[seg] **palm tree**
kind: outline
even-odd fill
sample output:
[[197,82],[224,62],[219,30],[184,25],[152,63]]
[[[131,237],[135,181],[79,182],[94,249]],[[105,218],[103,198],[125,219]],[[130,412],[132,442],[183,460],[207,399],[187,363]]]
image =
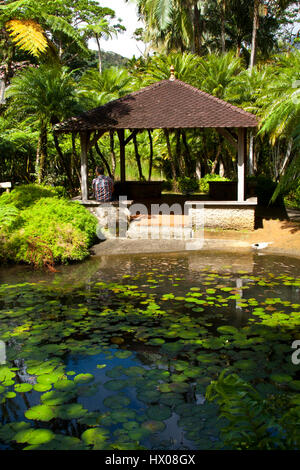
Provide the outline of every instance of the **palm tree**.
[[175,48],[182,51],[186,50],[190,50],[199,55],[201,51],[202,25],[201,15],[199,5],[207,3],[206,1],[190,0],[137,0],[140,15],[144,18],[148,32],[147,40],[151,41],[155,45],[163,44],[167,52]]
[[133,87],[133,78],[126,69],[115,67],[111,67],[103,71],[100,76],[98,69],[89,69],[83,74],[78,87],[78,91],[79,95],[83,96],[86,101],[86,105],[89,109],[103,105],[108,102],[126,95],[132,91]]
[[183,53],[172,53],[166,55],[159,55],[151,57],[148,61],[146,65],[141,85],[144,86],[154,82],[170,78],[170,67],[174,65],[175,76],[176,78],[192,85],[196,83],[197,70],[200,60],[198,56],[194,54],[186,52],[182,54]]
[[[21,118],[29,117],[34,124],[38,126],[39,134],[36,156],[36,167],[37,179],[39,183],[43,180],[44,172],[47,156],[47,151],[49,127],[70,116],[77,112],[77,102],[75,85],[71,73],[65,67],[43,65],[38,68],[28,68],[13,78],[10,86],[7,91],[7,96],[10,100],[9,112]],[[58,147],[58,141],[55,140],[56,147],[61,157],[63,156]]]
[[272,78],[262,92],[259,98],[259,103],[264,106],[260,134],[269,136],[272,146],[281,141],[286,142],[286,152],[282,159],[280,174],[282,177],[276,195],[281,191],[288,189],[291,185],[296,177],[300,177],[300,152],[299,154],[300,135],[300,52],[295,50],[292,54],[280,56],[272,68]]
[[113,35],[117,35],[119,31],[124,31],[125,27],[120,24],[110,25],[109,21],[105,17],[101,17],[98,22],[94,24],[90,24],[84,27],[85,36],[91,38],[89,37],[93,37],[96,39],[98,54],[98,63],[99,73],[102,74],[102,65],[101,46],[100,42],[101,38],[110,39]]
[[201,58],[199,62],[199,66],[197,70],[197,85],[200,89],[221,99],[226,99],[227,94],[233,81],[242,70],[242,62],[240,58],[235,57],[234,52],[230,52],[223,55],[214,54]]
[[[95,107],[101,106],[112,100],[120,98],[132,92],[136,86],[136,82],[126,69],[116,67],[112,67],[99,74],[99,70],[95,69],[87,70],[83,75],[80,81],[78,91],[79,96],[84,99],[82,101],[84,109],[91,109]],[[112,168],[109,167],[107,161],[104,156],[100,151],[99,146],[96,145],[96,150],[107,168],[110,174],[114,175],[116,167],[116,157],[114,147],[114,135],[113,131],[110,131],[110,151]]]

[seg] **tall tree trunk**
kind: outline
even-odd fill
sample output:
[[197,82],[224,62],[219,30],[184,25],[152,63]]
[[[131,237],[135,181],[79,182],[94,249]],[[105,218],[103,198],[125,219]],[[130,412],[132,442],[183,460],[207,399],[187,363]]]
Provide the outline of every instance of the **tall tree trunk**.
[[6,88],[5,81],[4,79],[0,79],[0,105],[5,104],[5,90]]
[[201,54],[202,37],[202,30],[201,25],[200,12],[198,7],[198,3],[196,0],[194,3],[193,28],[194,30],[194,47],[195,53],[199,55]]
[[183,175],[185,172],[184,162],[182,161],[181,144],[180,137],[181,139],[181,131],[182,130],[178,129],[175,131],[176,137],[176,145],[175,160],[177,163],[177,168],[178,168],[181,175]]
[[289,161],[293,146],[293,139],[290,139],[288,142],[287,149],[284,160],[279,172],[279,176],[285,175],[284,174],[287,167],[287,165]]
[[72,133],[72,165],[76,173],[78,180],[81,186],[81,176],[80,171],[78,166],[78,162],[76,150],[76,138],[75,133]]
[[96,32],[95,36],[97,44],[98,52],[98,65],[99,73],[102,74],[102,56],[101,52],[100,39],[98,34]]
[[249,174],[251,177],[254,173],[254,137],[252,129],[250,132],[249,139]]
[[211,174],[215,174],[216,172],[217,164],[218,164],[222,149],[222,140],[220,139],[216,156],[214,161],[212,165],[211,172]]
[[74,189],[74,186],[71,174],[71,169],[69,164],[68,166],[68,162],[65,159],[62,151],[60,147],[57,135],[54,132],[53,134],[54,142],[56,150],[60,158],[61,163],[65,173],[67,176],[70,183],[71,188]]
[[173,183],[173,188],[174,190],[178,190],[177,179],[176,168],[172,152],[170,141],[169,131],[168,129],[164,129],[164,132],[166,140],[168,153],[169,160],[171,168],[172,177]]
[[189,147],[187,141],[186,134],[184,130],[181,131],[182,139],[185,149],[185,159],[187,174],[188,172],[187,176],[195,176],[195,169],[192,160]]
[[143,175],[141,162],[141,158],[139,153],[137,140],[136,135],[134,135],[133,140],[135,152],[135,156],[138,168],[139,176],[139,180],[141,181],[145,180],[144,176]]
[[252,70],[255,65],[256,61],[256,57],[257,37],[257,33],[259,26],[259,12],[260,0],[254,0],[254,4],[253,23],[252,40],[251,53],[249,69]]
[[96,153],[97,152],[104,164],[107,170],[109,176],[112,177],[112,173],[110,167],[110,166],[104,155],[101,151],[97,142],[95,144]]
[[226,0],[221,0],[221,45],[222,53],[225,54],[226,50],[226,41],[225,26],[225,22],[226,4]]
[[37,151],[36,158],[36,166],[37,180],[40,185],[43,182],[45,167],[47,156],[47,126],[48,125],[43,122],[41,122],[40,133],[38,141]]
[[149,168],[148,181],[151,181],[152,170],[153,164],[153,141],[152,137],[151,132],[152,131],[148,130],[149,141],[150,147]]
[[110,150],[112,167],[111,169],[112,177],[116,176],[115,175],[116,165],[116,156],[114,148],[114,132],[112,131],[110,131]]

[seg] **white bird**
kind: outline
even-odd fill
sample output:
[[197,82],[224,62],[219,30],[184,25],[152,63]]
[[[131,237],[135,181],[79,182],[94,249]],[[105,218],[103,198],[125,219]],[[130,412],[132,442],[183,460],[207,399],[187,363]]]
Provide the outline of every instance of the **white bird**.
[[252,248],[255,249],[260,250],[266,248],[271,244],[274,242],[260,242],[262,243],[258,243],[252,244]]

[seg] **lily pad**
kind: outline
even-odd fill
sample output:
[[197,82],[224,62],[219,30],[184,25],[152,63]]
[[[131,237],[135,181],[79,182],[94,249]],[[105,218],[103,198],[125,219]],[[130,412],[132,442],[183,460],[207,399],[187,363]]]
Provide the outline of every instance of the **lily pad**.
[[154,405],[149,407],[148,408],[146,412],[146,413],[149,419],[152,420],[158,421],[162,421],[166,420],[170,418],[172,414],[170,408],[164,405]]
[[57,411],[55,407],[53,407],[46,405],[37,405],[30,408],[25,412],[25,416],[27,419],[31,419],[35,420],[44,421],[46,422],[51,420],[56,417],[56,413]]
[[86,384],[92,382],[94,380],[94,376],[92,374],[88,373],[83,373],[81,374],[77,374],[79,375],[75,376],[74,381],[76,384]]
[[112,409],[116,409],[125,407],[129,405],[130,401],[130,399],[124,395],[122,394],[117,394],[108,397],[104,399],[103,404],[107,407]]
[[85,431],[81,436],[82,441],[88,445],[93,446],[94,451],[95,450],[102,450],[106,448],[107,446],[108,433],[105,429],[101,428],[93,428]]
[[25,383],[20,383],[22,384],[17,384],[14,386],[14,390],[17,392],[21,393],[25,393],[31,391],[33,387],[31,384]]
[[19,443],[38,444],[43,444],[49,442],[54,439],[55,435],[51,430],[45,429],[35,429],[31,428],[26,430],[20,431],[15,435],[13,439],[17,442]]

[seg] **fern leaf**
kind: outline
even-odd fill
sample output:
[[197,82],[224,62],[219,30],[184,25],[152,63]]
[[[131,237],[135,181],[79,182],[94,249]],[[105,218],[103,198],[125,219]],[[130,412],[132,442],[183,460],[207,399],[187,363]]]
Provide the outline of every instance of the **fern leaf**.
[[6,23],[6,28],[11,36],[13,41],[20,49],[24,50],[37,57],[46,51],[48,45],[46,37],[42,28],[39,24],[32,20],[11,20]]

